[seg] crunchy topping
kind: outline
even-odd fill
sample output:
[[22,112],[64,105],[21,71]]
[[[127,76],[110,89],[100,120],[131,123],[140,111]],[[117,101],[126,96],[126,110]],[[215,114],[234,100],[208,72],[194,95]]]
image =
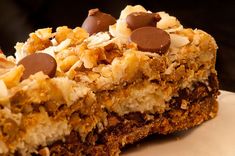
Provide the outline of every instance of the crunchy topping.
[[95,34],[97,35],[93,35],[85,40],[86,43],[87,41],[87,47],[90,49],[97,47],[103,47],[107,44],[108,44],[111,39],[110,35],[107,33],[100,32],[100,33]]
[[15,63],[11,61],[10,61],[2,54],[0,54],[0,74],[2,74],[3,70],[6,70],[11,68],[15,66]]
[[147,12],[147,11],[143,6],[139,5],[131,6],[132,5],[127,5],[121,12],[119,19],[126,19],[126,17],[130,14],[134,12]]
[[8,95],[8,90],[3,80],[0,80],[0,91],[1,89],[0,96],[0,102],[1,100],[1,99],[6,98]]
[[11,88],[18,85],[20,81],[22,75],[23,75],[24,68],[21,64],[20,66],[16,66],[8,70],[7,71],[7,72],[1,75],[0,76],[0,80],[3,80],[7,87],[10,88]]
[[170,34],[171,41],[171,45],[170,46],[172,47],[179,48],[184,46],[188,44],[189,43],[191,42],[189,41],[188,37],[176,34]]
[[50,40],[48,39],[50,38],[40,38],[42,34],[41,33],[39,38],[39,36],[36,35],[38,34],[32,33],[31,32],[30,37],[27,41],[23,48],[23,50],[27,52],[27,54],[31,54],[34,53],[39,50],[42,50],[52,45]]
[[36,36],[40,38],[42,40],[48,40],[53,37],[52,30],[52,28],[46,28],[42,29],[39,29],[35,31]]
[[161,29],[163,29],[169,32],[174,32],[174,31],[182,29],[182,25],[180,23],[176,18],[176,17],[171,16],[168,14],[164,12],[158,12],[159,16],[160,14],[161,19],[158,23],[157,21],[157,27]]
[[61,26],[63,27],[59,27],[56,29],[55,38],[57,42],[57,43],[61,43],[63,41],[67,39],[70,39],[71,41],[70,46],[75,46],[79,44],[90,35],[83,29],[78,27],[74,28],[76,29],[71,29],[66,26]]
[[50,156],[50,152],[48,148],[49,147],[45,147],[45,148],[40,149],[38,153],[39,153],[40,156]]

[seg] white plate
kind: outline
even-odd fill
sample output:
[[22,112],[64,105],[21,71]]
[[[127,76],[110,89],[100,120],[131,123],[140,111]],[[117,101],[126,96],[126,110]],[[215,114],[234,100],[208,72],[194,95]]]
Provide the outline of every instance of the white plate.
[[212,119],[197,127],[187,131],[170,135],[165,136],[161,135],[153,135],[133,146],[128,148],[123,152],[122,156],[235,156],[235,93],[225,91],[221,91],[221,95],[219,97],[219,110],[217,118]]

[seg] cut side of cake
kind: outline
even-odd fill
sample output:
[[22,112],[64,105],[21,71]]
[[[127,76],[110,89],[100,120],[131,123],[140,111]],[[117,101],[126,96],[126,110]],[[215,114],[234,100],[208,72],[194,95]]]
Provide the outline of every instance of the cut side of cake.
[[192,128],[216,116],[218,109],[217,97],[219,93],[217,74],[215,69],[217,45],[213,37],[201,30],[184,28],[176,18],[164,12],[154,12],[148,11],[140,5],[128,6],[123,10],[117,20],[109,14],[104,13],[97,9],[91,9],[82,26],[71,29],[66,26],[58,27],[54,33],[51,28],[40,29],[30,34],[28,40],[23,43],[17,43],[15,47],[15,57],[11,56],[6,57],[3,53],[0,53],[0,155],[39,155],[46,156],[53,155],[119,155],[125,145],[134,143],[152,134],[167,134]]

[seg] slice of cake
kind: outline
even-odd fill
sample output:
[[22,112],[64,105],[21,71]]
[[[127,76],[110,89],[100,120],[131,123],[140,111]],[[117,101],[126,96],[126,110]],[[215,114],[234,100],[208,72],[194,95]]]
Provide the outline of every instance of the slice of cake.
[[28,40],[24,43],[17,43],[15,57],[0,54],[0,155],[40,155],[44,156],[55,155],[118,155],[122,147],[135,142],[153,133],[166,134],[187,129],[201,124],[205,121],[215,117],[218,109],[217,99],[218,93],[218,84],[215,63],[217,46],[213,37],[201,30],[184,28],[176,18],[164,12],[151,12],[140,6],[127,6],[122,12],[118,20],[110,15],[102,12],[98,9],[92,9],[81,27],[71,29],[65,26],[57,28],[53,33],[51,28],[40,29],[30,34]]

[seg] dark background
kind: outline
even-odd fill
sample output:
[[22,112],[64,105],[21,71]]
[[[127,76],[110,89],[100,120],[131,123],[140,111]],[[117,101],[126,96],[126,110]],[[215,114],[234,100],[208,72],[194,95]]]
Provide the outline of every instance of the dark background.
[[73,28],[73,27],[80,26],[87,15],[87,11],[92,8],[99,8],[104,12],[112,14],[114,17],[118,18],[121,10],[128,4],[133,4],[131,5],[139,4],[143,5],[145,8],[154,12],[163,10],[177,17],[185,27],[189,27],[202,29],[214,36],[219,47],[216,66],[219,76],[220,84],[220,88],[226,90],[235,91],[235,1],[217,0],[190,0],[186,1],[178,0],[148,0],[144,1],[132,0],[84,0],[61,0],[63,1],[55,0],[0,0],[0,45],[5,54],[10,55],[14,54],[14,47],[15,43],[20,41],[23,42],[28,38],[28,34],[39,28],[48,27],[56,28],[58,26],[66,25]]

